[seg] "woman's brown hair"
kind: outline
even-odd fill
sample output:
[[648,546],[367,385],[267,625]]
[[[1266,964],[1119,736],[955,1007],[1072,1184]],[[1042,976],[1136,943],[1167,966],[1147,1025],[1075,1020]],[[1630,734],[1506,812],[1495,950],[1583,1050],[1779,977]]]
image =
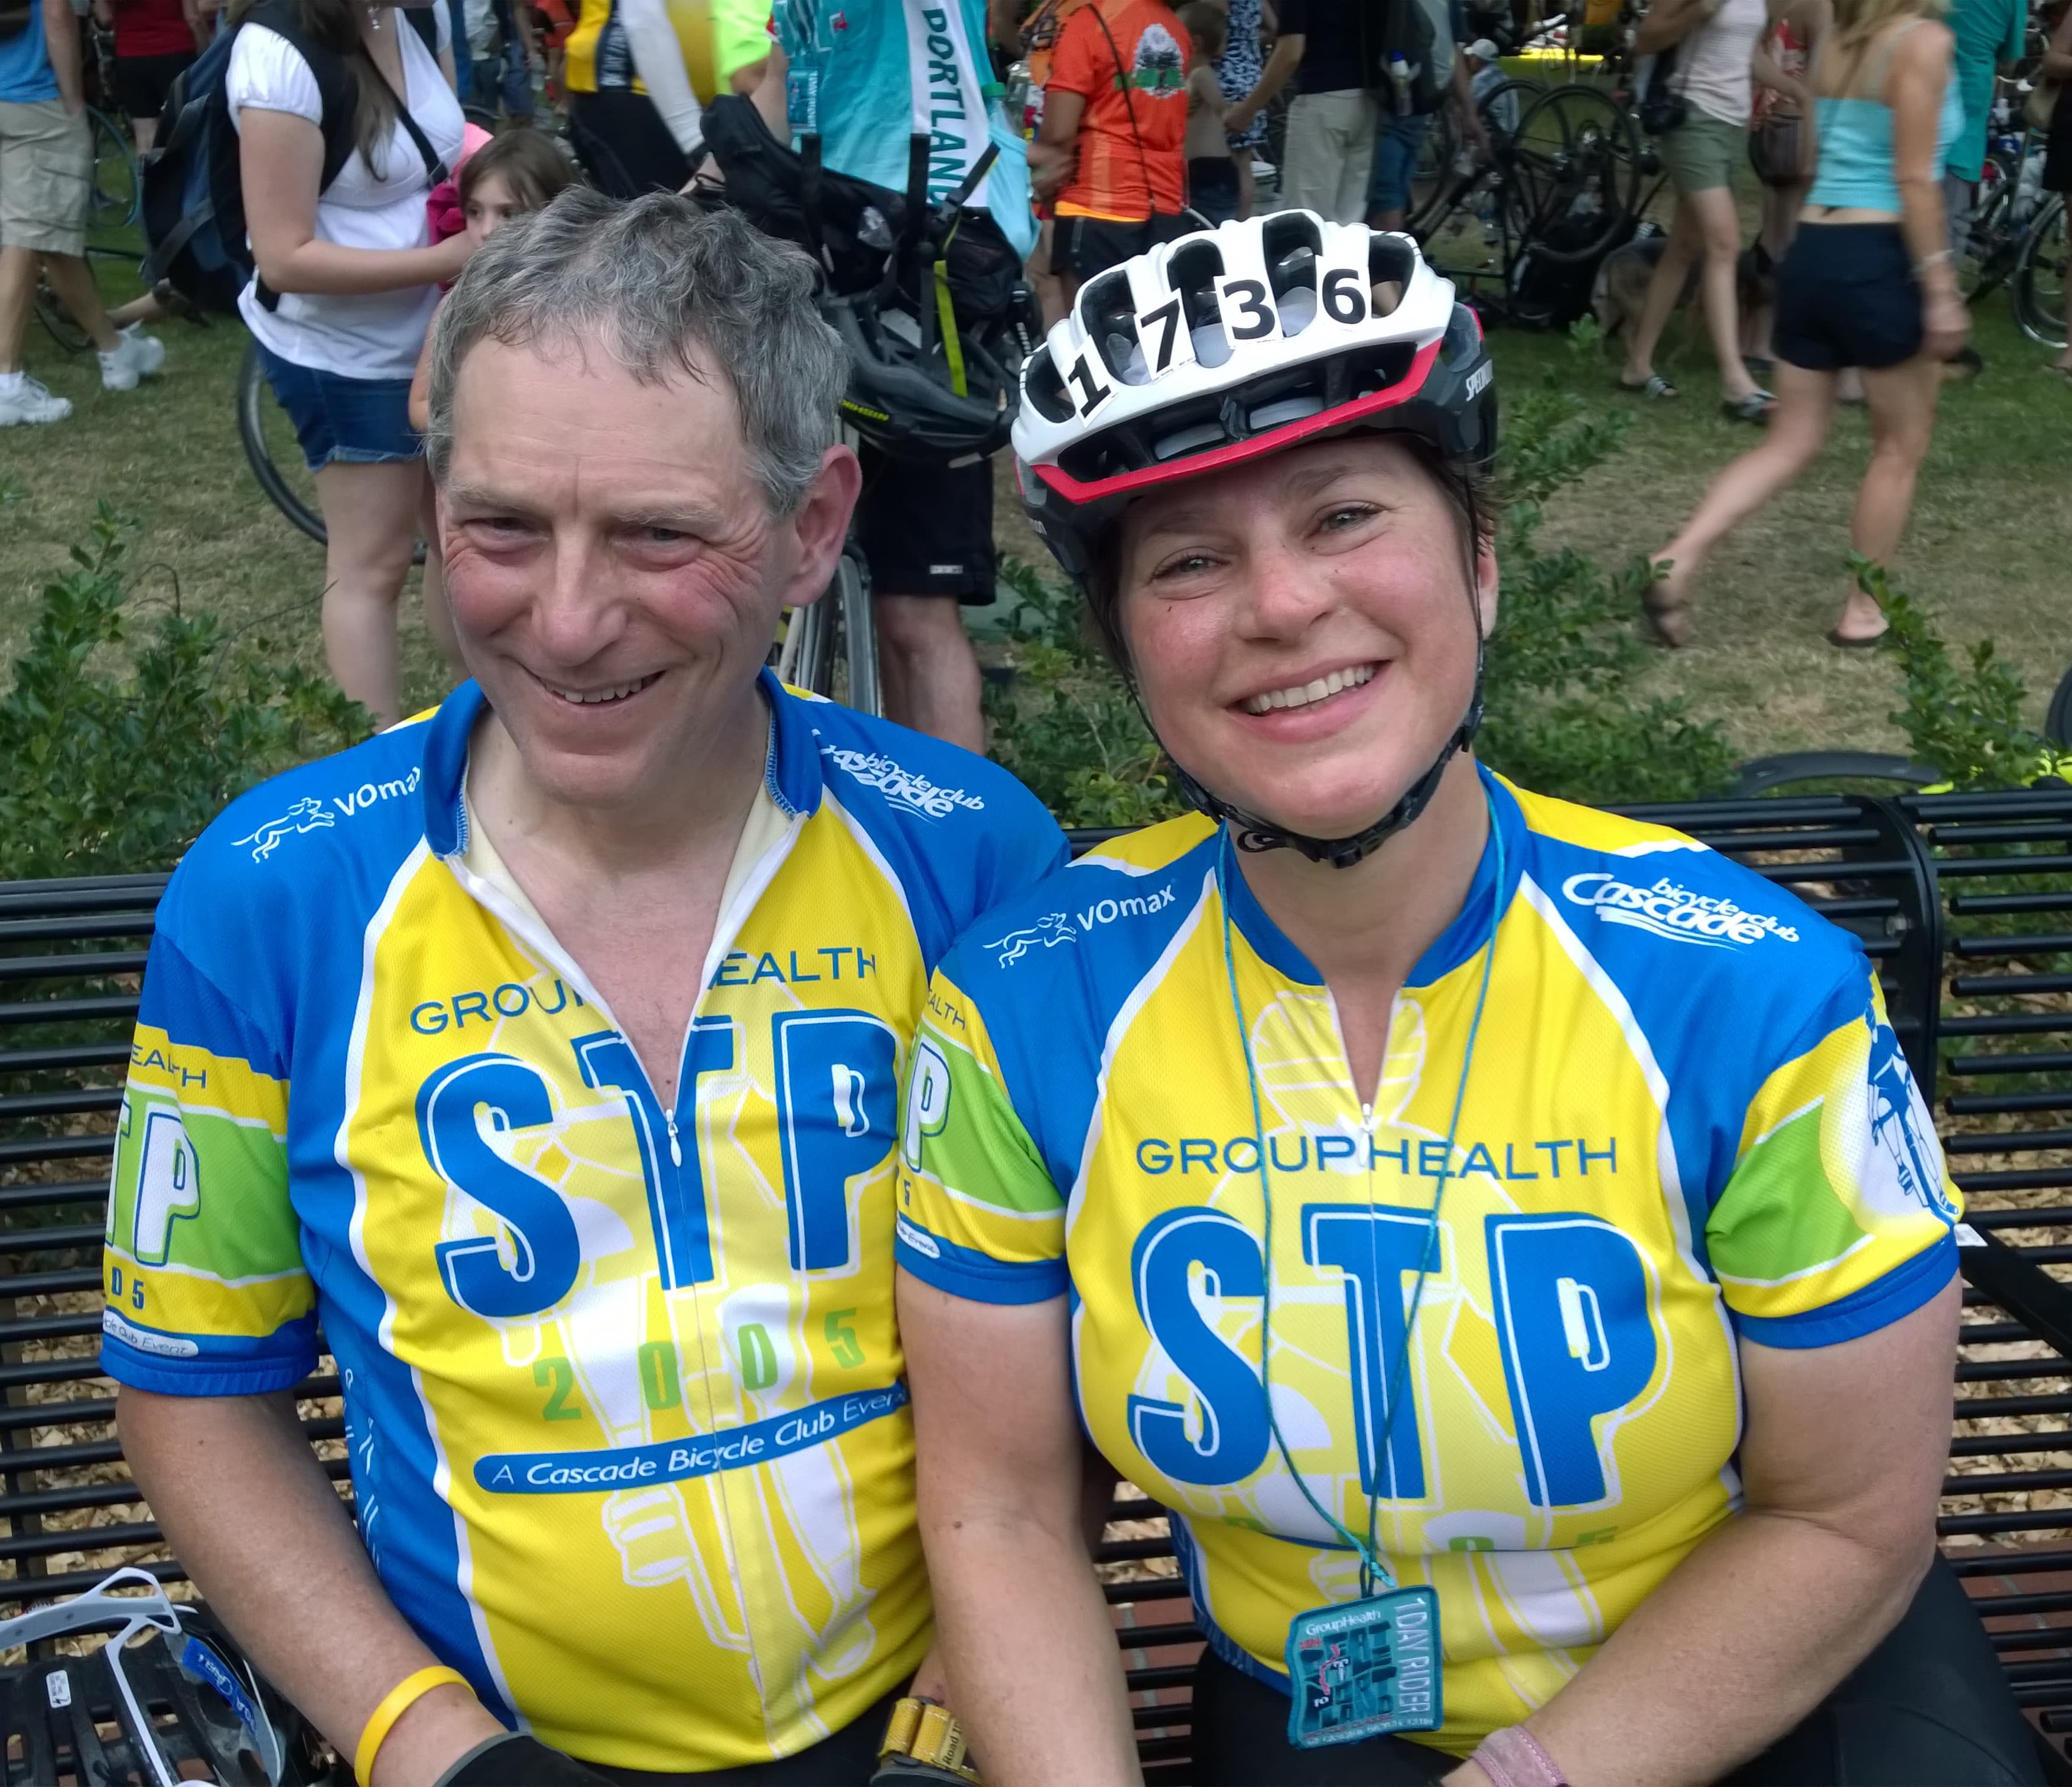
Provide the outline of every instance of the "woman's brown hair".
[[544,133],[532,128],[519,127],[508,130],[476,150],[462,165],[455,181],[458,195],[463,208],[471,201],[479,182],[492,174],[503,179],[520,208],[526,212],[542,209],[560,192],[580,182],[580,177],[569,159]]

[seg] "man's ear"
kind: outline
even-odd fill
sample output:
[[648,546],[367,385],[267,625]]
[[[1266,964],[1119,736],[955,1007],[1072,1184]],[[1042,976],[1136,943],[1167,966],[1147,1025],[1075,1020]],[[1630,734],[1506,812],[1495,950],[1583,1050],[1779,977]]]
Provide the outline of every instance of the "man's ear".
[[1485,538],[1479,546],[1476,554],[1477,603],[1482,636],[1486,640],[1492,635],[1498,614],[1500,574],[1493,542]]
[[793,567],[784,589],[783,604],[800,607],[819,598],[831,582],[841,554],[861,486],[861,467],[855,451],[844,444],[827,449],[808,494],[787,524],[797,544]]

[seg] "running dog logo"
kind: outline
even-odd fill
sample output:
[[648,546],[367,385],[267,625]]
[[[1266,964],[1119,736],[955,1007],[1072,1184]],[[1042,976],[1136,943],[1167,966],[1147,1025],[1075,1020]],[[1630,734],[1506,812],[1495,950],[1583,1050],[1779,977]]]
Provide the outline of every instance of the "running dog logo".
[[233,841],[233,847],[252,846],[252,858],[256,862],[265,860],[286,836],[335,826],[335,814],[314,797],[305,797],[296,801],[286,814],[262,823],[249,836]]
[[1034,925],[1013,930],[984,946],[1000,951],[999,965],[1003,967],[1012,965],[1039,946],[1048,949],[1064,943],[1075,943],[1077,934],[1067,913],[1059,911],[1043,916]]

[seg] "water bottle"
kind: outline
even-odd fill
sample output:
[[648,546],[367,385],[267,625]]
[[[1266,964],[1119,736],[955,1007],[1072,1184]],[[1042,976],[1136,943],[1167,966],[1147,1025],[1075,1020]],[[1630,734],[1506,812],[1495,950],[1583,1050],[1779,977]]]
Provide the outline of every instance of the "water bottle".
[[1007,71],[1003,104],[1005,113],[1012,126],[1026,135],[1032,134],[1039,121],[1031,116],[1029,104],[1033,73],[1026,60],[1015,62]]
[[1399,52],[1391,52],[1388,60],[1388,71],[1395,96],[1395,114],[1399,117],[1408,116],[1411,109],[1410,88],[1417,70]]

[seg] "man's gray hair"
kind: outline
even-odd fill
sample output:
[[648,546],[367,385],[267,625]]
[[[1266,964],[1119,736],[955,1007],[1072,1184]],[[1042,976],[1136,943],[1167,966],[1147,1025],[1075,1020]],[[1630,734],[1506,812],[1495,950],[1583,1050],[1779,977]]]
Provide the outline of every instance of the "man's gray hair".
[[680,196],[656,192],[626,204],[580,187],[565,191],[541,212],[508,220],[473,256],[439,313],[432,334],[427,451],[434,477],[443,484],[452,459],[454,392],[462,360],[485,337],[510,346],[594,339],[640,381],[657,382],[680,370],[702,378],[716,369],[730,382],[751,464],[774,515],[789,516],[806,497],[827,448],[839,440],[838,403],[848,377],[845,349],[816,308],[816,269],[804,252],[762,234],[733,211],[703,212]]

